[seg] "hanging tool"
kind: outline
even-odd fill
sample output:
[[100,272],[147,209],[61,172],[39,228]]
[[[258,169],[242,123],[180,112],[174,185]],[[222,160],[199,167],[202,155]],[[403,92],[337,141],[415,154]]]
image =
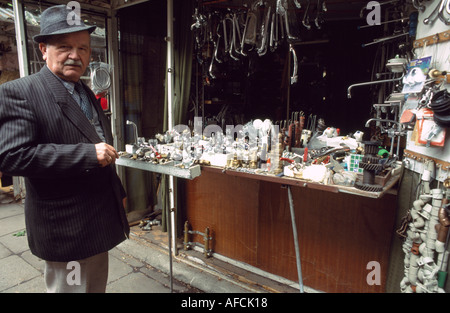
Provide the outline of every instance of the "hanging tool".
[[444,11],[444,8],[449,5],[449,0],[441,0],[436,6],[434,10],[432,12],[428,17],[424,19],[423,23],[426,25],[434,23],[434,21],[438,18],[447,25],[450,25],[450,20],[445,19],[443,15]]
[[321,25],[323,22],[323,15],[327,10],[327,8],[324,0],[317,0],[317,9],[316,7],[317,12],[315,20],[315,24],[318,29],[321,29]]
[[298,79],[298,61],[296,53],[294,48],[292,44],[290,42],[289,47],[290,53],[292,54],[293,60],[293,72],[290,81],[291,84],[293,84],[297,83]]
[[271,6],[267,6],[263,21],[261,25],[260,34],[261,39],[259,47],[257,47],[257,52],[259,56],[262,56],[266,54],[269,41],[268,36],[269,36],[270,20],[272,13],[271,15],[271,10],[272,10]]
[[218,53],[220,45],[220,42],[223,41],[224,47],[224,51],[226,51],[227,47],[226,36],[224,36],[225,32],[224,34],[225,30],[224,19],[221,19],[217,26],[216,33],[217,39],[215,45],[214,57],[217,62],[219,63],[223,63],[223,60],[219,58]]
[[302,21],[303,26],[307,28],[309,31],[311,28],[311,26],[309,20],[309,12],[310,4],[311,0],[308,0],[304,15]]
[[212,39],[213,35],[211,33],[211,41],[213,41],[214,49],[212,57],[211,55],[211,60],[209,68],[209,73],[211,78],[213,79],[217,78],[216,77],[213,72],[213,66],[214,60],[215,60],[220,63],[222,63],[222,61],[221,60],[217,58],[218,50],[221,36],[219,32],[219,27],[221,24],[219,23],[216,30],[216,35],[217,39],[215,40]]
[[421,0],[412,0],[412,3],[414,7],[415,8],[420,11],[423,12],[424,12],[426,8],[427,7],[423,5]]
[[229,40],[227,26],[227,15],[222,21],[222,28],[224,43],[224,52],[226,55],[229,51]]
[[199,64],[203,64],[202,49],[202,48],[207,41],[207,30],[206,32],[207,24],[207,20],[206,16],[200,13],[196,7],[194,13],[193,17],[195,22],[191,25],[191,29],[194,33],[195,41],[195,49],[197,53],[196,56],[197,60]]
[[441,2],[441,6],[438,15],[440,20],[447,25],[450,25],[450,19],[446,19],[444,16],[444,10],[445,6],[447,9],[447,11],[450,15],[450,0],[446,0],[446,4],[443,3],[445,2],[444,0]]
[[272,13],[271,22],[269,44],[270,49],[272,52],[275,51],[276,48],[278,43],[277,44],[278,38],[278,14],[274,13]]
[[236,53],[243,55],[241,49],[240,50],[241,35],[241,31],[238,19],[238,17],[237,13],[234,13],[233,16],[233,46]]
[[244,29],[242,33],[242,39],[240,45],[240,50],[243,55],[246,56],[245,47],[246,45],[250,45],[252,47],[256,46],[257,34],[258,20],[258,16],[257,16],[259,8],[261,1],[258,0],[253,3],[250,10],[247,13]]
[[291,2],[287,0],[277,0],[277,4],[276,9],[277,12],[284,21],[285,26],[286,30],[286,35],[288,40],[295,40],[299,39],[299,33],[298,22],[297,17],[295,12],[295,8],[293,8]]
[[236,32],[234,20],[234,16],[232,15],[227,15],[224,21],[225,23],[224,29],[225,39],[228,44],[229,42],[229,44],[225,51],[229,53],[230,57],[234,60],[239,60],[239,58],[234,55],[234,48],[236,44]]

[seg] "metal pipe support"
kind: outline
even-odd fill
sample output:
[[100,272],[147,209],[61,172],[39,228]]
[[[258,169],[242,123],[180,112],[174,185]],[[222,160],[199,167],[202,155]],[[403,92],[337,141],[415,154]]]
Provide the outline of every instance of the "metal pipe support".
[[287,186],[288,192],[289,207],[290,207],[291,220],[293,231],[294,243],[295,247],[296,259],[298,276],[299,280],[299,284],[300,292],[303,293],[304,289],[302,275],[301,262],[299,244],[298,239],[297,228],[295,220],[295,216],[293,200],[290,186]]
[[386,83],[390,82],[399,81],[403,79],[404,75],[401,76],[401,77],[393,79],[389,79],[377,81],[366,82],[354,84],[348,87],[347,94],[348,98],[352,98],[351,91],[352,88],[360,86],[364,86],[376,84]]

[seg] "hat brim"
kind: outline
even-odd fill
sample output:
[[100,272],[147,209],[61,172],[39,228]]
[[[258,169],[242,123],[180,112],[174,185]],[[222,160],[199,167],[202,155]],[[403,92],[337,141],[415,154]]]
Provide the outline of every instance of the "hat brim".
[[39,34],[34,36],[33,39],[36,43],[40,43],[45,41],[49,38],[55,35],[67,34],[72,33],[83,31],[87,31],[91,34],[96,28],[96,26],[81,26],[77,27],[73,27],[53,32],[52,33],[43,35]]

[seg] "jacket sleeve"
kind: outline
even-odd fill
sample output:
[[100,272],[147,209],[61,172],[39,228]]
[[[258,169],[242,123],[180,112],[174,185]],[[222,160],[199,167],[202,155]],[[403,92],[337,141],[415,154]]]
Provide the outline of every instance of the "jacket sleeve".
[[69,176],[82,174],[93,168],[98,167],[95,148],[93,143],[64,144],[42,143],[37,141],[39,130],[33,105],[32,100],[28,99],[23,89],[11,83],[6,83],[0,86],[0,171],[15,176]]

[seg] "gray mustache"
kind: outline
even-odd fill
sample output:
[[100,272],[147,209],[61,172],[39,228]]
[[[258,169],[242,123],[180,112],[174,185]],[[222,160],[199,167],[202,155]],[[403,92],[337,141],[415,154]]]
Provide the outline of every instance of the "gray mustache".
[[82,66],[82,65],[81,61],[73,60],[69,59],[63,63],[65,64],[63,65],[71,65]]

